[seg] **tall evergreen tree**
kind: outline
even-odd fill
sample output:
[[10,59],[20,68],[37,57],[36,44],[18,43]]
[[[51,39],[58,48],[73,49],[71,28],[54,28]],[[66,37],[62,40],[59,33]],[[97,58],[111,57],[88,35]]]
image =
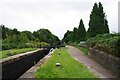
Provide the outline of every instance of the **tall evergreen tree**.
[[73,33],[73,42],[77,42],[78,40],[78,29],[75,27],[74,26]]
[[80,23],[78,29],[78,42],[86,40],[86,32],[83,22],[82,18],[80,21]]
[[67,31],[64,35],[63,39],[61,40],[67,43],[68,41],[68,36],[70,32],[68,29]]
[[85,41],[86,39],[86,32],[83,22],[82,18],[80,21],[79,27],[78,25],[78,28],[74,27],[73,31],[69,31],[69,30],[64,34],[63,41],[67,43],[70,42],[76,42]]
[[90,15],[89,27],[87,32],[87,36],[89,37],[93,37],[97,35],[98,34],[110,33],[109,32],[108,23],[106,18],[105,13],[104,13],[102,4],[99,2],[99,4],[95,3],[93,7],[92,11]]
[[110,33],[108,23],[108,22],[106,18],[104,22],[105,26],[105,30],[104,28],[105,31],[104,32],[106,33]]

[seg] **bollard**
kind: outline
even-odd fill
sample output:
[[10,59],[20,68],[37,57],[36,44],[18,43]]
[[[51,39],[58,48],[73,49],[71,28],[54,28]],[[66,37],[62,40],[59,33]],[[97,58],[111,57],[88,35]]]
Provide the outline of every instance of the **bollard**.
[[56,63],[56,66],[60,66],[61,64],[60,63]]
[[60,55],[60,52],[58,52],[58,55]]

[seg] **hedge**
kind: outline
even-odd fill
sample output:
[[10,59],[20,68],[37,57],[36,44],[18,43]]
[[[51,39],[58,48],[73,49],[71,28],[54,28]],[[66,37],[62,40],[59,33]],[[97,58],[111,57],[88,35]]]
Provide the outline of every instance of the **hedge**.
[[88,47],[90,47],[103,51],[109,53],[107,54],[111,54],[115,56],[120,57],[120,33],[117,33],[113,34],[102,34],[104,35],[100,34],[93,38],[88,39],[87,42]]

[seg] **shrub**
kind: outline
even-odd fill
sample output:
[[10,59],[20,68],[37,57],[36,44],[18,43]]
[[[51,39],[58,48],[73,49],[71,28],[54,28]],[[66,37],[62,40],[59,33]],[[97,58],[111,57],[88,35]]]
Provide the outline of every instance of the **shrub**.
[[2,44],[2,50],[6,50],[11,49],[9,45],[10,44]]
[[41,47],[50,47],[50,44],[49,44],[45,42],[42,42],[38,45]]
[[108,53],[109,54],[116,55],[114,56],[120,57],[120,53],[119,55],[120,51],[120,34],[118,33],[119,34],[115,33],[117,34],[107,34],[101,35],[101,34],[96,36],[96,37],[88,39],[87,42],[88,47],[90,47],[101,50]]

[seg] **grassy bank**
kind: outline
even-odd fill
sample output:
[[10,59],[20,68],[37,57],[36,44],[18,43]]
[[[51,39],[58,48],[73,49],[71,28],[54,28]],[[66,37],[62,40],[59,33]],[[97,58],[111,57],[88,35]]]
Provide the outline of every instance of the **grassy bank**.
[[89,49],[85,47],[81,47],[77,44],[71,43],[70,45],[75,47],[79,49],[81,51],[82,51],[83,54],[87,55],[89,50]]
[[[65,48],[60,48],[62,49],[56,49],[50,58],[37,70],[35,74],[36,76],[36,78],[95,78],[95,77],[85,66],[74,59],[68,54]],[[59,63],[61,64],[61,66],[57,66],[54,64]],[[59,51],[60,53],[62,54],[58,55]]]
[[83,54],[87,55],[89,50],[87,50],[89,49],[84,47],[80,47],[77,45],[75,46],[73,47],[75,47],[79,49],[79,50],[83,52]]
[[16,49],[6,50],[0,51],[0,59],[9,57],[10,56],[11,56],[22,53],[35,50],[38,48],[24,48],[22,49]]

